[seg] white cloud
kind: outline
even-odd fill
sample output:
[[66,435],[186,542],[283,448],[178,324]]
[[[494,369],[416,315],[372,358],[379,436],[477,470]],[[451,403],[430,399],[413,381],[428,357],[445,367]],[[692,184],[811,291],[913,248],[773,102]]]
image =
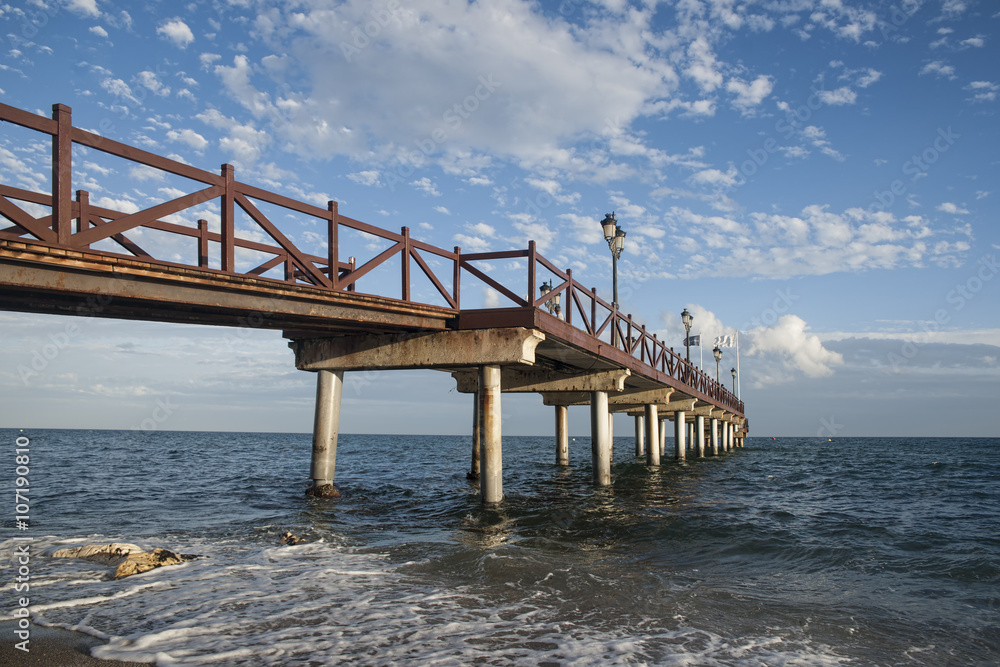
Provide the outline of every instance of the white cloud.
[[991,102],[995,100],[1000,92],[1000,86],[994,83],[986,81],[974,81],[965,86],[965,90],[973,91],[974,97],[969,99],[975,102]]
[[89,32],[100,37],[104,38],[108,38],[108,34],[106,30],[101,26],[92,26],[89,30]]
[[830,105],[846,105],[855,104],[858,95],[848,87],[842,87],[835,90],[825,90],[819,91],[820,100],[825,104]]
[[366,170],[360,172],[350,173],[346,176],[351,180],[362,185],[370,186],[381,185],[378,170]]
[[196,150],[201,151],[208,145],[208,141],[200,134],[190,129],[184,129],[179,131],[173,130],[168,131],[166,137],[172,141],[183,143]]
[[151,91],[158,96],[167,96],[170,92],[170,88],[159,81],[155,73],[147,70],[139,72],[136,76],[136,80],[144,87]]
[[101,13],[97,6],[97,0],[69,0],[66,4],[67,9],[78,15],[90,18],[97,18]]
[[954,66],[947,65],[942,61],[932,61],[925,65],[919,72],[920,75],[933,74],[936,76],[951,79],[956,78]]
[[219,144],[222,149],[231,155],[233,164],[244,169],[256,163],[271,140],[267,132],[263,130],[259,130],[251,123],[241,124],[233,118],[227,117],[214,108],[194,116],[213,128],[226,131],[229,135],[219,139]]
[[437,197],[442,194],[437,188],[436,184],[427,177],[423,177],[410,183],[409,184],[429,195]]
[[447,207],[443,206],[435,206],[434,209],[437,212],[442,214],[443,215],[451,215],[450,211]]
[[[372,20],[368,3],[344,3],[333,10],[320,3],[303,5],[300,11],[269,15],[274,31],[260,36],[274,53],[286,52],[292,42],[305,79],[282,97],[267,97],[264,68],[248,61],[231,68],[215,70],[231,95],[267,121],[284,144],[303,155],[366,155],[383,163],[414,162],[415,137],[432,144],[423,159],[449,166],[458,159],[475,159],[482,155],[514,160],[524,167],[571,171],[599,180],[623,173],[622,164],[606,159],[607,153],[599,149],[583,155],[571,147],[583,137],[615,137],[638,116],[652,114],[657,103],[667,104],[679,78],[667,60],[649,55],[640,29],[652,22],[652,10],[637,11],[633,17],[636,24],[572,26],[538,11],[534,4],[521,2],[492,3],[430,3],[414,11],[404,5],[363,49],[355,46],[355,30]],[[614,29],[634,31],[639,40],[601,46]]]
[[694,80],[703,92],[712,92],[723,84],[723,75],[718,71],[716,58],[707,39],[700,35],[688,48],[689,65],[684,70],[685,75]]
[[761,75],[749,84],[739,79],[731,79],[727,84],[726,89],[737,96],[733,102],[734,106],[746,114],[761,104],[766,97],[772,93],[774,82],[770,77]]
[[194,41],[194,36],[191,30],[186,23],[179,18],[175,18],[164,23],[158,27],[156,32],[168,39],[181,49],[185,48]]
[[718,187],[731,187],[735,185],[739,182],[739,175],[735,167],[730,166],[726,173],[716,169],[705,169],[695,173],[689,179],[692,183],[700,185],[708,185]]
[[950,214],[959,215],[969,214],[969,210],[962,208],[955,204],[950,202],[944,202],[937,207],[937,210]]
[[981,48],[985,46],[985,39],[982,35],[978,35],[975,37],[969,38],[964,40],[960,42],[960,46],[968,48]]
[[751,345],[746,354],[766,356],[768,360],[782,364],[786,370],[800,372],[810,377],[821,377],[833,375],[835,366],[844,365],[844,357],[840,354],[826,349],[817,335],[807,333],[808,325],[799,315],[782,315],[774,326],[753,328],[748,332]]

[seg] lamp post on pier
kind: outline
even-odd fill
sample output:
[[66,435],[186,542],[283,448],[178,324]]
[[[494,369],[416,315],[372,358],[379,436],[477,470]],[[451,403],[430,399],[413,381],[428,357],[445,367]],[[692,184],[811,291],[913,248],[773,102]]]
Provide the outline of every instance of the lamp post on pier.
[[737,371],[735,367],[731,369],[731,373],[733,381],[733,395],[735,395],[736,391],[735,385],[736,381]]
[[720,383],[719,365],[723,354],[721,349],[716,345],[713,349],[713,355],[716,361],[717,365],[717,371],[716,378],[717,384]]
[[[617,223],[614,212],[610,214],[607,214],[601,223],[605,240],[607,241],[612,254],[613,286],[613,309],[616,313],[619,305],[618,300],[617,262],[624,247],[625,233]],[[611,337],[613,346],[618,348],[617,322],[612,327]]]
[[681,318],[686,332],[685,337],[686,359],[690,364],[690,332],[693,320],[693,317],[685,307],[681,314]]
[[[544,304],[548,311],[556,317],[561,319],[561,293],[554,296]],[[543,282],[539,289],[541,296],[546,297],[552,290],[552,286],[551,281]]]

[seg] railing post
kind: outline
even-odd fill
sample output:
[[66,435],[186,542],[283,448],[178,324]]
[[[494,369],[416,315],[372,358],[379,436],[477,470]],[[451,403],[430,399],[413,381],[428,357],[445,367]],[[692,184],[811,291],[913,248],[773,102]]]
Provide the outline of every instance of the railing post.
[[460,287],[461,265],[461,250],[459,246],[455,246],[454,249],[455,257],[453,273],[453,297],[456,305],[456,309],[460,309]]
[[597,288],[593,287],[591,290],[591,326],[595,339],[597,336]]
[[52,108],[52,117],[57,123],[55,134],[52,141],[52,226],[58,246],[71,246],[72,226],[72,190],[71,186],[72,172],[72,125],[71,108],[63,104],[54,104]]
[[328,262],[329,276],[334,290],[339,289],[339,228],[338,215],[339,213],[338,202],[332,200],[328,202],[328,211],[330,215],[328,222]]
[[572,269],[566,269],[567,277],[567,287],[565,291],[565,299],[566,303],[565,310],[565,320],[567,324],[572,324],[572,319],[574,284],[572,274]]
[[[77,190],[76,194],[78,213],[76,229],[77,234],[90,228],[89,199],[89,193],[84,190]],[[86,247],[89,247],[89,243]]]
[[235,168],[229,164],[223,164],[221,168],[225,183],[225,190],[223,197],[221,215],[221,270],[228,273],[235,273],[235,227],[234,192]]
[[538,297],[536,294],[536,245],[534,240],[529,240],[528,247],[528,303],[533,307]]
[[198,226],[199,233],[198,242],[198,264],[199,268],[207,268],[209,265],[209,250],[208,227],[208,222],[203,219],[198,219]]
[[405,301],[410,301],[411,294],[410,285],[410,264],[411,242],[409,232],[409,228],[404,226],[401,230],[403,238],[402,263],[402,299]]

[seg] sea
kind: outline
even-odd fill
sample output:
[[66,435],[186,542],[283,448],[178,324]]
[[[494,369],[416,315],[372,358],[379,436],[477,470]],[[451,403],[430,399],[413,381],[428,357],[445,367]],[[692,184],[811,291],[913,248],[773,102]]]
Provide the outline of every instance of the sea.
[[[84,632],[100,639],[94,657],[172,665],[818,665],[1000,665],[1000,438],[747,438],[744,448],[717,456],[649,467],[635,457],[632,437],[615,437],[611,487],[593,487],[589,437],[572,438],[569,467],[556,466],[554,437],[504,437],[504,501],[483,507],[476,483],[468,480],[470,436],[340,435],[336,475],[340,499],[308,498],[309,434],[7,429],[2,482],[9,501],[2,515],[2,621],[15,619],[16,546],[30,545],[30,623]],[[127,542],[201,557],[115,581],[103,564],[49,556],[63,545]],[[29,481],[30,524],[19,531],[14,520],[14,479],[22,473]],[[28,470],[15,466],[15,441],[30,449]],[[294,546],[280,543],[286,530],[304,539]]]

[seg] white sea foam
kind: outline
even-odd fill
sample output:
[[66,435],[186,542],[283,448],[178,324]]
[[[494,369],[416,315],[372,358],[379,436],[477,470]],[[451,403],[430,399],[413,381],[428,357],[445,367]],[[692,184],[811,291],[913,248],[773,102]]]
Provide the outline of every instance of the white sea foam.
[[[578,665],[641,664],[710,665],[833,665],[843,660],[827,650],[802,643],[790,644],[777,637],[747,637],[738,642],[667,619],[645,618],[626,622],[601,616],[599,606],[585,610],[565,606],[557,588],[531,588],[512,581],[503,597],[464,585],[437,589],[415,573],[421,564],[392,564],[386,556],[322,542],[292,546],[270,546],[251,541],[193,542],[165,545],[180,551],[203,554],[204,558],[115,581],[108,579],[107,568],[57,559],[37,558],[37,578],[32,580],[33,622],[85,632],[108,642],[92,650],[94,656],[107,659],[147,661],[162,665],[436,664],[465,665],[481,659],[494,664],[571,664]],[[39,548],[60,542],[53,537],[37,541]],[[565,570],[540,577],[543,581],[570,574]],[[599,583],[590,572],[580,580]],[[506,560],[493,555],[483,561]]]

